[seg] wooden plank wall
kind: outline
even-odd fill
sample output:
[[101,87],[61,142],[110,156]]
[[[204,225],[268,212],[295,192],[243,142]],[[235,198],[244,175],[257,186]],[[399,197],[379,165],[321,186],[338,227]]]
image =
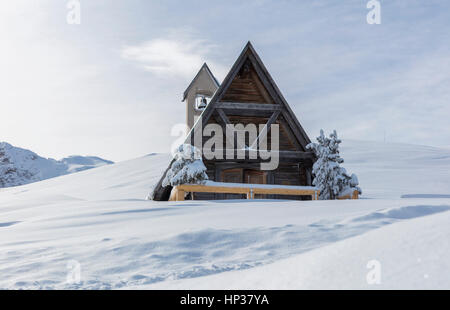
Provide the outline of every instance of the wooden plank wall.
[[[307,181],[306,167],[302,164],[280,164],[276,170],[271,171],[267,171],[267,180],[268,184],[287,185],[298,185],[303,186],[310,185]],[[223,169],[231,169],[238,168],[258,170],[259,164],[255,163],[240,162],[216,163],[213,161],[205,161],[205,165],[207,168],[207,173],[210,180],[218,182],[221,182],[220,176]],[[195,193],[193,197],[197,200],[207,200],[222,199],[221,195],[217,195],[209,193]],[[310,199],[310,197],[279,195],[271,196],[265,198],[274,199],[282,199],[301,200]]]
[[[275,103],[259,78],[251,61],[247,60],[219,102],[235,103],[252,103],[260,105],[265,104],[269,104],[274,106]],[[233,124],[254,124],[258,127],[259,124],[266,124],[273,113],[270,109],[264,109],[262,108],[247,110],[229,106],[220,111],[214,111],[207,123],[213,123],[224,126],[224,119]],[[267,184],[292,185],[310,185],[310,172],[312,163],[308,162],[290,163],[280,163],[279,167],[275,170],[267,172]],[[219,162],[204,159],[208,175],[211,180],[219,182],[221,173],[224,169],[238,168],[259,170],[259,163],[236,159]],[[279,125],[280,133],[280,142],[279,149],[283,151],[306,151],[297,141],[296,135],[292,131],[288,124],[291,120],[286,119],[282,112],[274,123]],[[194,198],[200,200],[205,200],[220,199],[224,195],[209,193],[195,193]],[[310,199],[310,197],[273,195],[267,195],[267,198],[288,199]],[[271,138],[271,133],[267,137],[267,145],[270,150]],[[223,149],[226,149],[227,138],[223,137]],[[203,144],[212,137],[203,136]],[[247,133],[246,142],[247,146],[251,144]],[[219,112],[226,115],[220,115]]]
[[[294,151],[298,150],[301,151],[305,151],[299,144],[295,142],[295,138],[290,130],[283,121],[283,119],[280,115],[280,119],[273,123],[279,125],[279,150]],[[245,126],[249,124],[255,124],[259,131],[259,124],[266,124],[269,118],[267,117],[261,117],[249,115],[228,115],[229,120],[233,124],[242,124]],[[270,151],[271,147],[271,135],[270,133],[266,136],[267,142],[267,147]],[[212,117],[207,124],[220,124]],[[225,131],[224,129],[223,145],[222,149],[226,149],[226,144]],[[203,136],[203,144],[212,137]],[[247,145],[250,144],[249,138],[247,133],[246,137],[246,141]]]
[[222,98],[222,101],[249,102],[271,103],[273,102],[270,98],[267,93],[264,89],[263,84],[258,77],[254,68],[250,61],[247,60],[243,67],[241,69],[237,76],[232,82],[230,86],[227,91]]

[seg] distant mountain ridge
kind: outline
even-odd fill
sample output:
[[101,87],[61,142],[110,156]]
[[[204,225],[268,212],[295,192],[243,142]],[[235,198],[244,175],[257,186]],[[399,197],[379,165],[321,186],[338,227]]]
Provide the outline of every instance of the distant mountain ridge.
[[0,142],[0,188],[17,186],[39,181],[67,174],[81,171],[113,163],[114,162],[93,156],[71,156],[58,160],[41,157],[32,151],[12,146],[11,144],[4,142]]

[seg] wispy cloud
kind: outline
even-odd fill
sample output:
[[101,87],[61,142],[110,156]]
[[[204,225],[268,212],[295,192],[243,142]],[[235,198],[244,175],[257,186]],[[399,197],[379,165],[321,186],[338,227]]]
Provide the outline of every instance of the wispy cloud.
[[121,54],[123,58],[133,61],[146,70],[157,75],[172,77],[192,78],[195,73],[200,67],[206,61],[219,72],[219,76],[223,75],[224,69],[222,65],[210,60],[209,55],[214,46],[205,40],[199,39],[185,39],[157,38],[135,45],[131,45],[123,47]]

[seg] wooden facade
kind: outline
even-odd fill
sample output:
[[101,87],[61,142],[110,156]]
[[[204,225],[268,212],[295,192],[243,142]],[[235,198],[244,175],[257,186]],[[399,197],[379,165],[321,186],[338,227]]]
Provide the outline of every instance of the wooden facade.
[[[186,142],[199,147],[195,137],[202,136],[202,144],[212,137],[203,136],[203,129],[208,124],[216,124],[222,127],[225,133],[227,124],[260,124],[265,125],[267,130],[259,134],[260,140],[263,134],[267,141],[267,146],[271,144],[270,127],[274,124],[279,125],[279,166],[274,170],[264,171],[260,169],[260,165],[263,160],[259,158],[254,159],[247,150],[244,159],[227,159],[224,153],[224,159],[203,159],[210,180],[218,182],[310,186],[312,179],[311,173],[315,155],[305,149],[310,140],[270,75],[250,42],[248,42],[244,49],[202,113],[200,122],[196,123],[187,136]],[[208,193],[194,193],[192,198],[203,200],[245,198],[244,194]],[[161,185],[165,172],[155,189],[155,200],[168,200],[170,196],[171,186],[164,188]],[[255,198],[290,199],[303,199],[298,196],[259,195]],[[237,153],[236,142],[234,150],[227,150],[227,137],[224,136],[222,150]],[[254,145],[255,141],[248,134],[244,143],[248,146]]]

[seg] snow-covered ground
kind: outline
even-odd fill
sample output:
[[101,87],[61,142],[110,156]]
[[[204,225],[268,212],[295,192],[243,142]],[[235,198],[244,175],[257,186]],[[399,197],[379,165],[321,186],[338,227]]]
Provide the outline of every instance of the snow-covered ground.
[[[143,200],[169,163],[169,155],[153,155],[22,186],[0,189],[0,288],[94,288],[135,288],[232,289],[359,288],[365,289],[388,288],[450,288],[450,197],[450,150],[422,146],[353,141],[344,141],[342,154],[348,171],[358,175],[364,199],[349,201],[274,201],[262,200],[155,202]],[[67,283],[67,275],[73,274],[74,261],[81,265],[81,283]],[[365,278],[379,269],[381,284],[369,284]]]

